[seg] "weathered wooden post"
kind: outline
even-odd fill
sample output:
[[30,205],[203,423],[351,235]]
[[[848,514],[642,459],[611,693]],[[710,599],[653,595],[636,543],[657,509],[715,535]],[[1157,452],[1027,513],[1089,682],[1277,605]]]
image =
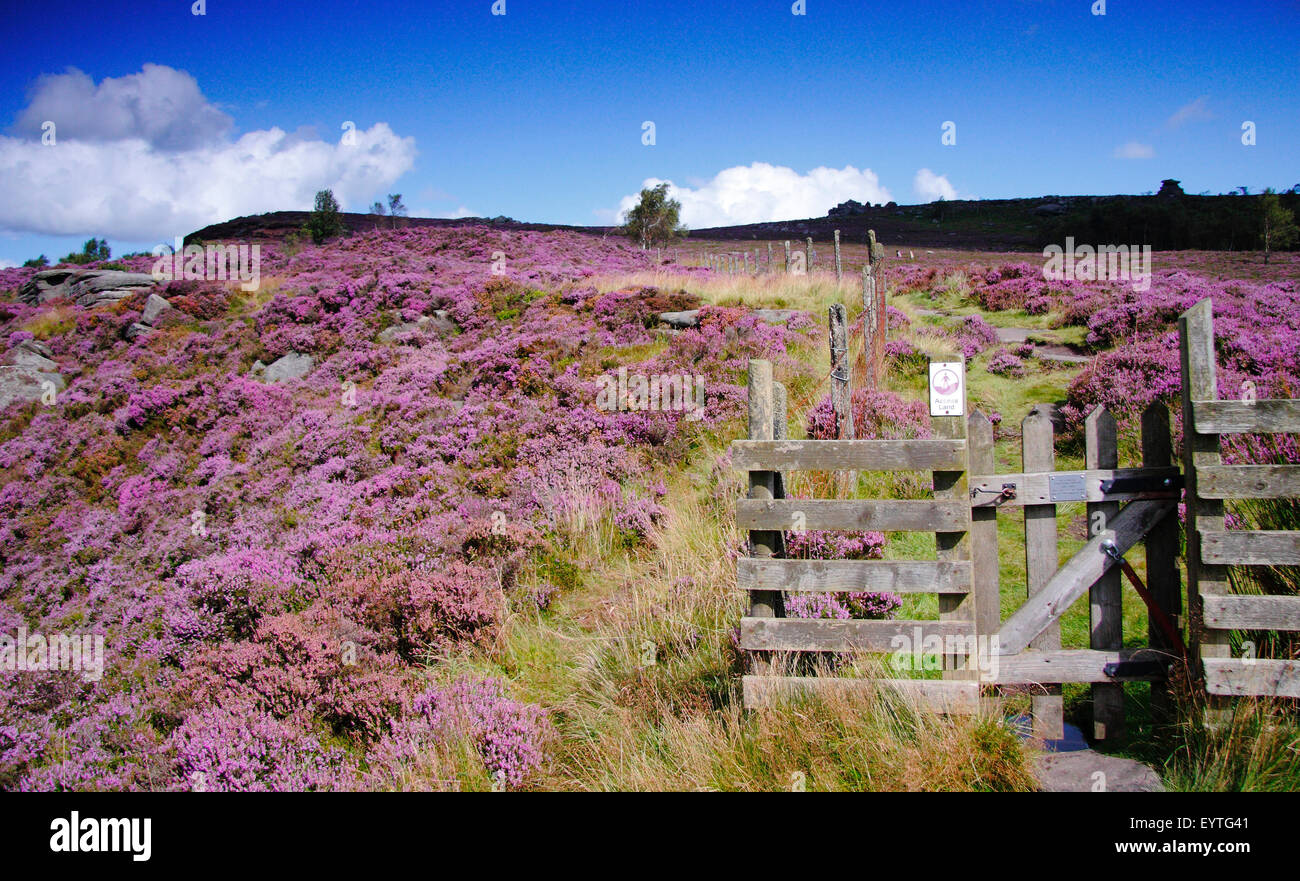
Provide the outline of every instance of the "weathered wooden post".
[[[1212,304],[1206,297],[1179,316],[1180,357],[1182,378],[1183,456],[1186,508],[1186,558],[1188,575],[1187,632],[1190,638],[1191,675],[1200,680],[1204,675],[1202,660],[1208,658],[1231,658],[1229,631],[1203,627],[1202,597],[1229,594],[1228,566],[1204,563],[1202,552],[1202,534],[1225,531],[1224,501],[1220,499],[1203,498],[1199,492],[1199,468],[1221,466],[1220,434],[1204,434],[1197,431],[1193,402],[1218,400]],[[1228,699],[1206,693],[1206,724],[1215,725],[1225,722]]]
[[884,253],[883,244],[877,242],[874,230],[868,230],[870,259],[875,277],[882,296],[887,295],[887,283],[884,268]]
[[[1058,550],[1056,504],[1024,505],[1026,573],[1029,597],[1033,597],[1043,589],[1058,568]],[[1025,473],[1054,471],[1054,432],[1049,405],[1036,405],[1022,423],[1022,448],[1023,468]],[[1046,693],[1032,696],[1033,731],[1035,736],[1044,740],[1056,740],[1064,737],[1063,716],[1063,701],[1060,684],[1044,686]],[[1061,647],[1059,622],[1053,622],[1029,643],[1031,648],[1055,651]]]
[[809,275],[811,275],[813,271],[815,257],[813,245],[813,241],[811,237],[806,237],[806,270]]
[[773,258],[772,245],[771,241],[766,242],[767,260],[765,270],[766,273],[772,273]]
[[[1001,622],[1000,605],[997,519],[998,509],[995,503],[972,507],[972,520],[970,532],[970,556],[972,568],[972,593],[967,602],[974,602],[975,632],[980,650],[992,654],[995,647],[989,644],[989,638],[997,632]],[[967,419],[968,469],[972,475],[993,475],[996,470],[993,426],[988,417],[976,409]],[[996,715],[1000,708],[1000,701],[994,697],[982,699],[982,710],[991,715]]]
[[[773,382],[773,440],[788,440],[788,420],[787,416],[788,396],[786,388],[782,383]],[[774,499],[786,499],[786,480],[784,472],[777,470],[774,474]],[[785,550],[784,532],[779,530],[776,534],[778,539],[776,549],[778,555],[784,556]]]
[[[1176,516],[1168,515],[1153,526],[1145,537],[1147,579],[1148,588],[1157,606],[1177,628],[1181,628],[1182,607],[1180,574],[1178,565],[1179,545],[1179,524]],[[1173,455],[1169,412],[1163,403],[1154,402],[1142,414],[1141,429],[1142,433],[1143,467],[1166,467],[1173,464]],[[1158,721],[1169,721],[1173,715],[1172,701],[1168,682],[1152,682],[1150,699],[1153,717]],[[1148,616],[1148,633],[1149,645],[1172,656],[1179,650],[1172,644],[1154,616]]]
[[[1116,565],[1102,575],[1090,589],[1090,649],[1103,651],[1118,651],[1122,646],[1122,598],[1121,569]],[[1085,467],[1090,470],[1118,469],[1117,426],[1113,414],[1101,407],[1096,407],[1085,421]],[[1115,741],[1125,736],[1124,687],[1119,683],[1093,683],[1091,688],[1093,704],[1093,739]],[[1094,502],[1086,505],[1089,536],[1094,537],[1107,530],[1121,508],[1118,502]]]
[[837,283],[842,283],[842,268],[840,242],[840,232],[837,228],[834,232],[834,254]]
[[791,253],[790,241],[786,239],[784,243],[785,255],[785,271],[788,275],[790,273]]
[[[766,360],[750,360],[748,368],[748,408],[750,440],[774,440],[775,395],[771,362]],[[750,530],[749,535],[749,557],[772,558],[781,543],[780,531]],[[751,591],[749,616],[761,618],[777,617],[781,604],[779,591]],[[771,500],[775,498],[776,474],[770,471],[749,471],[748,499]],[[751,671],[757,675],[770,672],[770,652],[753,652],[751,656]]]
[[843,440],[855,439],[851,402],[850,364],[848,358],[847,328],[846,311],[843,303],[836,303],[829,307],[828,316],[830,339],[831,373],[831,398],[836,420],[836,438]]
[[863,306],[864,312],[863,325],[864,343],[863,347],[864,373],[868,387],[878,388],[883,375],[883,363],[878,354],[878,350],[883,354],[883,346],[879,338],[881,331],[878,312],[879,308],[871,266],[866,264],[863,268]]
[[[931,432],[935,439],[962,440],[967,437],[967,410],[964,359],[956,353],[942,353],[932,357],[930,363],[930,400]],[[966,470],[932,471],[934,500],[969,502],[969,458],[968,454]],[[960,532],[935,532],[936,557],[941,563],[971,560],[971,537],[968,529]],[[938,598],[940,620],[946,622],[976,622],[976,608],[966,594],[940,594]],[[961,680],[978,678],[978,670],[972,667],[976,659],[965,653],[952,653],[944,651],[943,678]],[[964,663],[967,669],[958,669]]]

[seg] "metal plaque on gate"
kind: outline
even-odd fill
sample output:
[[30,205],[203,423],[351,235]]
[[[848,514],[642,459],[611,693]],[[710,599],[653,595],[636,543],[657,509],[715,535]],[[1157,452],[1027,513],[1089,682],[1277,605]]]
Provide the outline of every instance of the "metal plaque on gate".
[[1049,495],[1051,502],[1086,501],[1086,492],[1085,477],[1083,473],[1058,473],[1049,476]]

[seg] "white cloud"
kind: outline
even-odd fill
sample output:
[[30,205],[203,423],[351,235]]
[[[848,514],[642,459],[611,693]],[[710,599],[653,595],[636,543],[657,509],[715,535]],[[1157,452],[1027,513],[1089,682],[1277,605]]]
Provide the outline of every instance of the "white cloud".
[[0,270],[11,268],[15,268],[18,264],[14,262],[9,261],[3,258],[0,258]]
[[1130,141],[1116,148],[1113,154],[1115,158],[1126,159],[1149,159],[1155,157],[1154,149],[1151,145]]
[[[893,200],[888,190],[881,186],[877,175],[869,169],[860,170],[850,165],[842,169],[817,167],[802,175],[790,168],[757,162],[747,166],[737,166],[720,171],[714,178],[695,187],[681,187],[668,180],[670,197],[682,202],[681,221],[693,229],[825,216],[829,209],[848,199],[881,203]],[[639,202],[639,194],[623,196],[617,214],[619,218]],[[645,189],[666,181],[652,177],[641,184]]]
[[1177,128],[1187,123],[1212,119],[1213,115],[1207,107],[1207,96],[1202,96],[1180,108],[1166,120],[1166,127],[1171,128]]
[[957,199],[957,192],[945,176],[936,174],[927,168],[922,168],[916,173],[913,184],[913,188],[918,197],[925,201],[936,201],[941,198],[947,200]]
[[41,75],[28,91],[28,105],[19,115],[11,130],[16,134],[39,139],[44,122],[54,122],[58,138],[95,142],[141,139],[161,150],[186,150],[222,140],[234,125],[231,118],[205,99],[192,75],[166,66],[145,63],[141,72],[118,78],[105,77],[97,87],[90,76],[73,67],[65,73]]
[[[203,97],[190,75],[157,65],[145,65],[143,73],[104,82],[97,88],[80,71],[38,80],[14,130],[25,137],[0,137],[0,229],[51,235],[100,235],[121,239],[166,241],[213,222],[266,211],[310,208],[316,191],[330,187],[343,206],[359,208],[412,167],[416,150],[413,137],[399,138],[385,122],[356,130],[354,144],[325,141],[276,128],[249,132],[231,141],[228,118]],[[38,140],[45,112],[56,111],[57,143],[48,147]]]

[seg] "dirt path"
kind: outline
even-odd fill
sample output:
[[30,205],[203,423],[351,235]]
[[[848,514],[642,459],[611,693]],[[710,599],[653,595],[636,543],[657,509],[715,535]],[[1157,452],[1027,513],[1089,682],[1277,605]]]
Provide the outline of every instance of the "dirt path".
[[[1078,354],[1065,345],[1036,342],[1034,355],[1041,359],[1066,363],[1085,364],[1091,360],[1091,356]],[[1020,344],[1029,341],[1030,337],[1039,333],[1036,329],[1012,327],[995,327],[999,340],[1008,344]],[[916,309],[917,314],[950,318],[955,317],[950,313],[939,310]]]

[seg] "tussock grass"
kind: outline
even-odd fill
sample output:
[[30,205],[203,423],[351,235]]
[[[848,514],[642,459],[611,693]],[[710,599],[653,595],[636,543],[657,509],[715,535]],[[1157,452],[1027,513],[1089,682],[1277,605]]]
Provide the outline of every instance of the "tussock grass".
[[37,340],[43,340],[69,332],[75,328],[76,320],[76,308],[70,305],[52,307],[29,319],[21,325],[21,329],[31,332]]
[[592,280],[599,291],[609,291],[640,287],[652,287],[667,291],[682,290],[700,297],[704,303],[721,306],[745,306],[751,308],[793,308],[812,312],[815,318],[824,319],[826,308],[836,302],[844,302],[853,313],[861,310],[861,284],[846,271],[843,282],[837,283],[834,274],[820,271],[800,276],[778,272],[754,275],[713,273],[707,276],[692,275],[678,271],[660,270],[613,275]]

